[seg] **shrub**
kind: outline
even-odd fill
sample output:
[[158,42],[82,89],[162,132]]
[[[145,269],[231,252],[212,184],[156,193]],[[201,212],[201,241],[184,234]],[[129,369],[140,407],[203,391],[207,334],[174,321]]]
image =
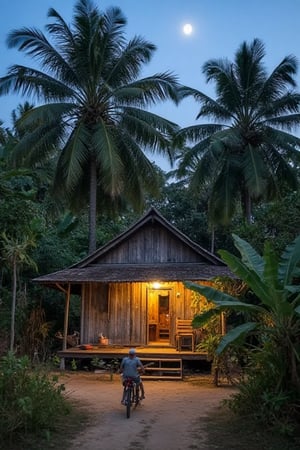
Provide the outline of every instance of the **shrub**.
[[252,363],[246,370],[246,379],[239,386],[239,391],[233,395],[226,403],[233,411],[242,415],[251,415],[262,425],[272,428],[281,434],[288,435],[296,434],[299,427],[300,417],[299,411],[300,399],[300,392],[289,384],[285,384],[282,376],[286,362],[282,360],[281,350],[273,348],[268,341],[261,350],[252,354]]
[[14,354],[10,352],[0,360],[0,435],[4,438],[10,438],[14,434],[30,432],[37,433],[43,431],[46,433],[55,428],[55,424],[58,418],[70,412],[70,408],[63,394],[64,390],[64,385],[58,383],[57,376],[50,376],[39,369],[32,369],[30,366],[30,361],[28,357],[16,358]]

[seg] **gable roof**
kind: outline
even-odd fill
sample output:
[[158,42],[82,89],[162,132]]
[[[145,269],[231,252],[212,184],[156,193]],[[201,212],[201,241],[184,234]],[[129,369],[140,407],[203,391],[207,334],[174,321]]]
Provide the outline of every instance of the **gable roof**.
[[174,238],[199,256],[199,261],[221,266],[225,265],[221,259],[203,248],[189,238],[168,221],[152,206],[145,215],[140,218],[137,222],[124,232],[119,235],[97,250],[93,253],[71,267],[86,267],[91,264],[100,263],[104,259],[107,254],[117,247],[121,246],[123,242],[128,241],[142,229],[149,225],[158,224],[170,234]]
[[[206,250],[186,236],[168,221],[154,208],[150,208],[140,219],[127,230],[69,268],[36,278],[33,281],[53,286],[57,284],[79,284],[87,282],[131,282],[161,280],[161,281],[206,280],[216,276],[225,275],[232,276],[232,274],[221,259]],[[143,238],[147,246],[145,251],[147,259],[143,259],[144,251],[132,261],[128,256],[128,249],[135,246],[144,245]],[[165,248],[157,255],[160,243],[158,233],[167,243]],[[154,239],[149,243],[149,231],[153,231]],[[156,254],[151,256],[151,250],[154,245]],[[124,261],[124,254],[128,260]],[[178,249],[179,256],[175,254]],[[150,252],[150,259],[147,257]],[[168,247],[171,247],[171,252]]]

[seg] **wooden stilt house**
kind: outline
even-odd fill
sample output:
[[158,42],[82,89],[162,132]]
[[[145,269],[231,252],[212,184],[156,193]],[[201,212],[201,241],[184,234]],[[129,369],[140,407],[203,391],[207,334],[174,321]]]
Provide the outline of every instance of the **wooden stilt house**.
[[51,274],[38,277],[34,281],[65,292],[65,315],[64,332],[65,338],[68,331],[68,316],[71,293],[78,293],[81,297],[81,318],[80,343],[97,343],[101,333],[109,339],[111,345],[149,346],[156,344],[176,347],[176,319],[192,319],[195,312],[192,306],[192,292],[184,288],[183,281],[188,280],[202,283],[218,275],[228,275],[228,270],[220,259],[191,240],[171,224],[156,209],[152,208],[126,231],[103,246],[90,255],[71,267]]

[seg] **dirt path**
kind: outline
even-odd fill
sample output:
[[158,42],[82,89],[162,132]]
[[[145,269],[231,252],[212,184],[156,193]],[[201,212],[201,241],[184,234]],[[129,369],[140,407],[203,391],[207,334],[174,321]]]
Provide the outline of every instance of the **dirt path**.
[[205,445],[206,437],[205,426],[202,422],[203,418],[219,405],[221,399],[228,397],[232,391],[227,388],[217,388],[198,385],[191,382],[181,381],[145,381],[146,398],[138,408],[133,410],[129,420],[125,415],[125,407],[121,405],[121,384],[117,376],[113,381],[102,379],[95,374],[83,375],[65,376],[63,381],[71,398],[83,401],[93,415],[93,419],[84,432],[76,436],[70,448],[74,450],[115,450],[119,449],[130,450],[178,450],[189,449],[208,450]]

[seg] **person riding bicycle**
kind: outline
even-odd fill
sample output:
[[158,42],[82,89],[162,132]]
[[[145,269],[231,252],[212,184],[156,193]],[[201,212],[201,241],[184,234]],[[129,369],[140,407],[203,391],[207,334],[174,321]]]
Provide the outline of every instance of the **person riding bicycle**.
[[[140,387],[141,391],[141,399],[145,399],[145,392],[143,383],[140,377],[140,372],[144,373],[144,367],[141,361],[136,355],[136,350],[132,348],[129,351],[128,356],[124,357],[121,363],[119,371],[122,375],[123,385],[126,378],[133,378],[134,382]],[[124,401],[124,391],[123,396],[121,403],[125,402]]]

